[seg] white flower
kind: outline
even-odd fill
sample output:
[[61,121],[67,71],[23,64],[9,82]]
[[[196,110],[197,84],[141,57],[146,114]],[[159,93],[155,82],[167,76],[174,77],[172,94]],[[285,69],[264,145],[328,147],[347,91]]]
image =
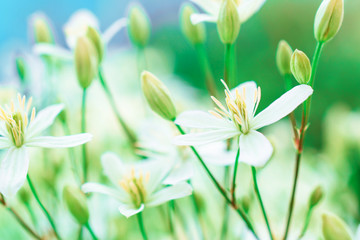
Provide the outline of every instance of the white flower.
[[[99,29],[99,22],[95,15],[91,12],[85,9],[81,9],[76,12],[71,16],[69,20],[64,26],[64,32],[66,36],[66,41],[69,48],[74,49],[78,38],[87,34],[88,27],[94,27],[95,29]],[[58,57],[65,60],[73,60],[73,55],[71,50],[58,46],[51,44],[47,44],[44,43],[40,44],[36,44],[33,49],[34,52],[39,55],[50,55]],[[101,37],[105,45],[106,46],[120,30],[127,26],[128,20],[127,18],[121,18],[112,23],[102,34],[101,32]]]
[[168,173],[169,171],[169,166],[162,161],[148,160],[144,160],[135,164],[126,164],[119,159],[114,153],[106,153],[102,156],[101,160],[105,175],[109,178],[115,187],[110,187],[96,183],[86,183],[82,186],[82,190],[86,193],[91,192],[95,192],[105,194],[115,198],[119,203],[119,209],[120,213],[127,217],[129,217],[144,210],[145,207],[152,207],[157,206],[171,200],[181,198],[189,195],[192,193],[192,189],[190,185],[184,182],[167,187],[163,187],[162,182]]
[[260,88],[257,87],[255,82],[251,81],[239,85],[239,86],[230,92],[224,81],[226,98],[226,109],[217,99],[211,97],[217,106],[216,111],[210,111],[211,114],[200,111],[190,111],[182,113],[176,118],[175,123],[179,125],[192,128],[206,129],[209,131],[198,133],[192,133],[176,137],[173,142],[178,145],[199,145],[227,139],[239,136],[240,157],[239,161],[244,162],[253,166],[263,166],[271,156],[273,151],[272,146],[265,136],[256,130],[276,122],[290,113],[299,105],[303,102],[312,94],[313,90],[309,85],[298,85],[284,94],[261,112],[255,116],[256,111],[260,101],[261,96]]
[[60,113],[63,108],[63,104],[54,105],[46,108],[41,111],[35,117],[35,108],[32,108],[30,117],[29,112],[32,100],[31,98],[26,102],[25,96],[21,97],[19,93],[17,105],[12,101],[10,105],[5,108],[0,107],[0,119],[2,120],[0,124],[0,149],[7,149],[4,159],[1,160],[0,167],[0,192],[7,197],[13,196],[21,187],[25,181],[28,170],[29,160],[27,148],[32,147],[57,148],[65,148],[77,146],[85,143],[91,140],[93,135],[86,133],[68,136],[57,137],[47,136],[41,136],[41,133],[52,124],[56,116]]
[[[195,24],[205,21],[211,22],[215,22],[217,21],[221,5],[224,0],[190,0],[203,9],[207,14],[201,14],[195,13],[191,15],[191,21]],[[234,0],[234,1],[238,7],[238,11],[241,23],[245,22],[247,20],[260,9],[266,0]]]

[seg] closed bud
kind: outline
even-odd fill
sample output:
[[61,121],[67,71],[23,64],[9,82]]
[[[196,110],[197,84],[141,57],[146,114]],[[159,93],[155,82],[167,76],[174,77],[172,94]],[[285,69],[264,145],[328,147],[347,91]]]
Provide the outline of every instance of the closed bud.
[[128,32],[131,40],[133,44],[141,48],[145,47],[145,46],[149,40],[151,27],[149,18],[144,10],[141,6],[135,5],[130,9],[129,16]]
[[16,67],[17,72],[20,80],[21,80],[22,83],[25,83],[26,79],[26,65],[24,59],[21,57],[17,57],[15,61]]
[[143,92],[152,110],[164,119],[172,121],[176,118],[176,110],[170,96],[170,93],[166,86],[151,73],[146,71],[141,73],[142,88]]
[[345,222],[334,214],[326,213],[322,215],[322,227],[323,235],[325,240],[352,240],[352,238],[349,230]]
[[34,16],[33,20],[34,34],[35,42],[38,43],[48,43],[53,44],[54,42],[54,40],[52,32],[50,27],[45,17],[41,16]]
[[75,49],[75,65],[77,77],[81,87],[85,88],[89,87],[93,80],[97,75],[98,66],[97,55],[95,48],[92,42],[85,36],[78,38],[77,43]]
[[190,16],[194,13],[196,13],[196,11],[192,5],[186,3],[182,6],[181,10],[180,17],[181,28],[183,33],[188,40],[190,42],[194,45],[205,42],[206,34],[205,27],[204,23],[193,24],[190,19]]
[[296,49],[292,55],[290,64],[291,70],[292,73],[299,84],[306,84],[309,82],[311,74],[311,66],[309,58],[307,57],[305,53],[297,49]]
[[31,199],[31,195],[28,191],[27,189],[23,188],[21,188],[18,193],[19,198],[23,204],[24,203],[26,205],[28,205],[29,204]]
[[276,60],[277,66],[279,71],[282,75],[291,74],[291,70],[290,65],[291,57],[293,53],[293,51],[291,47],[285,40],[281,40],[278,45],[276,55]]
[[250,209],[251,203],[251,201],[249,197],[248,196],[244,196],[241,200],[240,203],[245,212],[248,213]]
[[89,218],[89,212],[87,204],[86,196],[85,195],[79,188],[70,186],[66,186],[63,190],[63,198],[67,206],[69,211],[78,222],[79,224],[84,225],[88,222]]
[[104,45],[100,35],[98,31],[93,27],[89,26],[87,32],[86,36],[87,36],[89,40],[93,43],[93,45],[95,48],[98,58],[98,62],[99,64],[102,62],[104,54]]
[[344,0],[323,0],[317,12],[315,17],[314,28],[314,33],[315,37],[318,42],[325,42],[331,40],[337,33],[341,27],[344,15]]
[[238,36],[240,30],[240,26],[241,24],[238,12],[236,3],[232,0],[224,0],[222,3],[219,13],[217,24],[217,27],[218,31],[221,41],[225,44],[230,44],[234,43]]
[[309,201],[309,206],[312,207],[316,206],[321,200],[322,199],[324,194],[323,189],[321,186],[317,186],[313,191],[311,194]]

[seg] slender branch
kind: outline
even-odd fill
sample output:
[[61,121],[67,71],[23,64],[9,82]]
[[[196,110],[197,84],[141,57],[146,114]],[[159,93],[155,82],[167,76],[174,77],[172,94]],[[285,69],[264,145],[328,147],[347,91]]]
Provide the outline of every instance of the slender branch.
[[[86,132],[86,92],[87,94],[86,89],[85,87],[83,90],[82,100],[81,111],[81,132],[84,133]],[[83,182],[86,182],[87,180],[87,172],[88,168],[87,163],[87,157],[86,144],[83,144],[82,147],[82,156],[83,178]]]
[[[200,162],[203,167],[214,184],[218,190],[225,199],[227,203],[233,207],[233,208],[240,216],[242,218],[249,229],[252,232],[256,239],[259,239],[249,219],[243,210],[236,205],[236,202],[232,201],[231,200],[228,196],[226,191],[225,190],[219,183],[208,168],[203,160],[197,151],[193,146],[190,146],[191,149]],[[176,124],[177,129],[178,129],[181,134],[185,134],[184,130],[178,125]]]
[[38,196],[38,195],[32,182],[29,175],[27,175],[27,180],[31,191],[37,202],[42,210],[46,216],[54,232],[57,239],[61,239],[56,229],[55,223],[54,222],[52,218],[49,213],[45,207],[42,203]]
[[98,239],[91,227],[89,223],[86,223],[85,226],[88,230],[93,239],[93,240],[97,240]]
[[235,202],[236,202],[236,180],[238,165],[240,152],[240,148],[239,146],[235,160],[234,170],[233,175],[231,191],[232,197],[232,201]]
[[251,168],[252,172],[252,176],[254,185],[254,188],[255,192],[260,204],[262,212],[264,218],[268,229],[269,235],[271,240],[273,240],[273,237],[270,225],[266,212],[262,199],[260,193],[259,188],[257,183],[256,172],[256,168],[252,166]]
[[224,69],[224,80],[225,82],[228,86],[230,89],[234,86],[231,85],[233,80],[231,79],[232,77],[232,57],[233,45],[231,44],[225,44],[225,52]]
[[[204,239],[204,230],[201,225],[200,220],[201,215],[200,210],[200,208],[196,199],[195,196],[194,191],[192,195],[191,194],[191,198],[194,208],[195,212],[196,226],[200,239]],[[188,181],[188,182],[192,187],[193,189],[193,186],[191,182],[191,180]]]
[[302,239],[300,238],[304,237],[305,234],[308,228],[309,223],[310,223],[312,211],[313,207],[309,206],[306,216],[303,228],[300,235],[299,235],[298,239]]
[[[227,235],[228,228],[229,216],[230,210],[229,212],[229,207],[226,201],[225,200],[224,207],[224,218],[222,224],[220,239],[226,239]],[[224,183],[225,189],[229,183],[230,166],[225,166],[224,171]],[[227,145],[230,146],[230,143]]]
[[148,239],[144,226],[142,214],[142,212],[140,212],[136,215],[138,216],[138,220],[139,226],[143,239],[146,240]]

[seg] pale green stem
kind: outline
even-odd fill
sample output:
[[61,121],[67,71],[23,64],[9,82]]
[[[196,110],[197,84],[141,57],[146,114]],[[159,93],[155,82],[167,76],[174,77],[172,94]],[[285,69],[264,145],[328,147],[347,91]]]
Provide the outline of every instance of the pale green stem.
[[147,240],[148,239],[145,229],[143,221],[142,212],[140,212],[137,214],[139,226],[141,233],[142,236],[144,240]]
[[98,238],[96,236],[89,223],[86,223],[85,226],[88,230],[93,239],[93,240],[97,240]]
[[[83,91],[81,109],[81,132],[84,133],[86,132],[86,92],[86,88],[84,88]],[[83,176],[83,182],[87,182],[87,176],[88,164],[87,155],[86,144],[83,144],[82,147],[82,158]]]
[[309,206],[306,216],[303,228],[300,235],[299,235],[298,239],[302,239],[300,238],[304,237],[305,234],[308,228],[309,223],[310,223],[312,211],[313,207]]
[[233,174],[232,185],[231,189],[232,197],[232,201],[236,202],[236,180],[238,165],[240,152],[240,148],[239,146],[235,160],[235,162]]

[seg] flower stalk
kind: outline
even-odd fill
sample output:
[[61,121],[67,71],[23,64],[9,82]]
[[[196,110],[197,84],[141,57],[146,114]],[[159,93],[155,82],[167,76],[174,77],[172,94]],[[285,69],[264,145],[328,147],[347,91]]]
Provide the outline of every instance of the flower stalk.
[[148,239],[145,229],[143,221],[142,213],[140,212],[137,214],[139,226],[143,239],[146,240]]
[[[84,133],[86,132],[86,92],[87,94],[86,88],[83,88],[82,100],[81,109],[81,132]],[[87,180],[87,176],[88,164],[87,155],[86,144],[83,144],[82,147],[82,158],[83,176],[83,182],[86,182]]]
[[231,189],[232,201],[236,202],[236,179],[238,166],[240,153],[240,148],[239,146],[237,153],[235,161],[233,174],[232,185]]
[[89,223],[86,223],[85,226],[88,230],[93,239],[93,240],[97,240],[98,239],[91,227]]

